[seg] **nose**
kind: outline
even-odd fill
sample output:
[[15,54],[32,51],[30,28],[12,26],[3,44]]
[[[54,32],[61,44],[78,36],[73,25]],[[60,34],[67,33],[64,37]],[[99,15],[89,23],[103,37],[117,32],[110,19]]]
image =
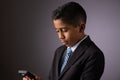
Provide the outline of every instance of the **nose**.
[[59,39],[64,39],[65,37],[63,33],[61,32],[59,32],[58,35]]

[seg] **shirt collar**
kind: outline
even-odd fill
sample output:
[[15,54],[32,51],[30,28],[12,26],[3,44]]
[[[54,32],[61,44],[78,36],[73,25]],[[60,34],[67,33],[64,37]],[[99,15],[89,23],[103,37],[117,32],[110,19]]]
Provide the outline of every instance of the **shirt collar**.
[[74,52],[76,48],[77,48],[80,43],[88,37],[88,35],[85,35],[85,37],[74,45],[75,46],[69,47],[66,48],[71,48],[72,52]]

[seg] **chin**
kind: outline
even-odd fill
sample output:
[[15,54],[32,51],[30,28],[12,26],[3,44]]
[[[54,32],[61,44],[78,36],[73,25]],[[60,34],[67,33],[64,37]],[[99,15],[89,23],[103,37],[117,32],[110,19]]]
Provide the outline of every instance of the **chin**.
[[71,47],[71,45],[65,44],[64,43],[65,46],[70,47]]
[[68,47],[71,47],[67,44],[64,43],[62,44]]
[[65,43],[61,43],[64,45],[68,47],[71,47],[72,45]]

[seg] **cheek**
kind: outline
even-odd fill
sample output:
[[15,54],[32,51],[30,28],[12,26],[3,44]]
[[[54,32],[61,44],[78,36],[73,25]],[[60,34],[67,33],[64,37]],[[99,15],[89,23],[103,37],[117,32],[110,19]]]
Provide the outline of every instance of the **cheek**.
[[70,34],[65,34],[66,40],[69,42],[73,42],[75,39],[75,35],[73,34],[68,33]]
[[72,43],[76,43],[77,40],[78,42],[78,34],[76,33],[74,33],[70,35],[69,38]]
[[71,36],[71,34],[67,33],[64,34],[64,35],[66,39],[66,40],[70,40]]

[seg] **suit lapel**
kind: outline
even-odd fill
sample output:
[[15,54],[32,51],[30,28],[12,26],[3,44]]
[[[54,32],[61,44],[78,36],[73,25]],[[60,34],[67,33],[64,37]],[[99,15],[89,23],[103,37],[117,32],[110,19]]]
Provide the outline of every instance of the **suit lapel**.
[[82,42],[81,42],[74,52],[72,56],[70,58],[67,64],[64,69],[59,78],[63,76],[65,73],[65,71],[66,73],[68,69],[69,71],[69,69],[80,57],[81,55],[82,57],[83,52],[89,47],[86,45],[89,45],[91,41],[89,37],[88,37]]
[[[66,50],[66,48],[68,47],[64,46],[57,52],[56,61],[56,68],[57,66],[56,71],[56,75],[58,79],[59,74],[59,70],[61,65],[60,66],[61,59],[63,55],[65,50]],[[56,78],[56,80],[57,80],[57,79]]]

